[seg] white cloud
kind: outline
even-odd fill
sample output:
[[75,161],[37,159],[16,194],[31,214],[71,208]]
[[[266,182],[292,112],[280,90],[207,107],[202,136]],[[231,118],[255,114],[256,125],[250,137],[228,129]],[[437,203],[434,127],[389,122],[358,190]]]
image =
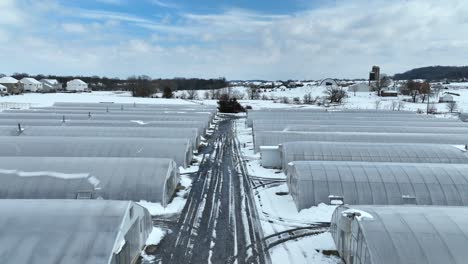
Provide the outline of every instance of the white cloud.
[[[63,31],[82,31],[80,41],[67,41],[58,31],[56,36],[36,36],[50,41],[33,47],[21,37],[21,32],[13,34],[0,24],[0,33],[8,36],[19,35],[16,40],[0,45],[0,60],[9,60],[12,64],[0,64],[0,72],[28,71],[36,73],[96,74],[123,77],[140,73],[156,77],[190,76],[205,77],[225,76],[231,79],[251,79],[255,78],[272,79],[342,77],[366,77],[369,67],[374,64],[381,65],[384,72],[391,74],[419,66],[436,65],[463,65],[468,61],[466,50],[468,43],[468,20],[464,14],[468,13],[468,1],[450,0],[442,2],[434,0],[382,1],[350,0],[287,15],[268,15],[245,10],[233,9],[217,14],[180,14],[177,18],[161,21],[123,13],[83,10],[71,13],[76,17],[86,18],[92,26],[81,27],[76,21],[64,22],[59,28]],[[127,25],[135,26],[148,31],[147,34],[132,35]],[[45,57],[50,63],[41,62]]]
[[65,23],[61,25],[63,26],[62,27],[65,32],[72,33],[77,33],[81,34],[82,33],[86,33],[87,31],[86,26],[81,24],[75,23]]

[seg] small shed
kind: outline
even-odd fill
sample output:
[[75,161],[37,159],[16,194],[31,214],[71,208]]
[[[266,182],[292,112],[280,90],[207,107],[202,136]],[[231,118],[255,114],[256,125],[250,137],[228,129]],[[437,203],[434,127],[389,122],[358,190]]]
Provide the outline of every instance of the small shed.
[[147,210],[134,202],[97,200],[92,202],[80,200],[7,200],[0,200],[0,234],[0,255],[4,263],[25,263],[32,264],[55,263],[80,264],[132,264],[139,256],[153,228],[150,214]]
[[449,94],[446,94],[440,97],[439,98],[439,103],[442,103],[453,102],[454,100],[453,96]]
[[0,199],[93,199],[145,201],[159,203],[164,207],[169,203],[176,190],[179,180],[179,170],[175,162],[169,159],[141,158],[73,157],[1,157],[0,162]]
[[23,77],[20,81],[23,85],[23,87],[24,91],[33,92],[37,92],[42,91],[43,87],[43,84],[35,79],[34,78],[26,77],[24,79]]
[[330,230],[340,256],[346,263],[377,264],[416,263],[438,264],[443,263],[464,264],[468,258],[468,251],[466,247],[468,243],[468,207],[412,206],[340,206],[334,211]]
[[88,84],[83,81],[79,79],[74,79],[72,80],[67,82],[66,90],[72,92],[83,92],[88,91]]

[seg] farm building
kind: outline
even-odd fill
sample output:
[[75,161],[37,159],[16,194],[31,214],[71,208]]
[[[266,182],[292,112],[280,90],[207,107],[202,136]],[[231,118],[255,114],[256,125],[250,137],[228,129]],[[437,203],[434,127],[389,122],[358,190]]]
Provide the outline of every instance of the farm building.
[[192,144],[189,139],[179,139],[137,138],[124,138],[120,137],[116,138],[96,137],[77,137],[72,139],[69,137],[18,137],[5,136],[7,137],[0,137],[0,157],[14,156],[31,157],[107,157],[148,158],[168,158],[174,160],[178,166],[188,167],[191,163],[193,154]]
[[88,84],[83,81],[79,79],[73,79],[75,80],[68,81],[66,86],[66,90],[68,91],[77,92],[83,92],[88,91]]
[[381,143],[356,143],[334,142],[289,142],[284,144],[280,148],[281,158],[280,165],[283,169],[287,169],[287,164],[293,161],[350,161],[373,162],[417,163],[439,163],[462,164],[468,164],[468,157],[464,152],[457,148],[449,145],[419,144],[401,144],[395,143],[391,144]]
[[340,206],[334,212],[331,225],[331,232],[339,253],[346,263],[386,264],[403,263],[420,263],[437,264],[441,263],[464,264],[468,258],[466,247],[468,243],[468,207],[410,206]]
[[449,94],[445,94],[445,95],[439,97],[439,103],[451,102],[455,101],[454,100],[453,96]]
[[62,86],[58,80],[54,79],[41,79],[40,82],[42,83],[43,87],[43,92],[55,92],[61,90],[62,90]]
[[0,84],[6,87],[9,94],[21,94],[23,91],[23,87],[22,83],[18,80],[12,77],[3,77],[1,78],[0,79]]
[[78,126],[101,127],[108,127],[109,129],[113,129],[117,127],[127,127],[150,128],[171,128],[175,130],[186,128],[197,128],[199,135],[204,135],[209,125],[200,121],[143,121],[139,120],[127,121],[118,121],[96,120],[65,120],[59,119],[61,120],[35,119],[23,119],[20,121],[13,119],[0,119],[0,126],[17,126],[19,122],[22,127],[35,126],[62,126],[73,127]]
[[260,146],[277,146],[286,142],[303,141],[341,142],[357,142],[380,143],[404,143],[419,144],[423,143],[440,144],[463,145],[468,144],[468,134],[443,134],[445,135],[426,133],[375,133],[339,132],[298,132],[290,131],[286,132],[280,131],[261,131],[254,134],[254,143],[256,152],[260,151]]
[[25,263],[32,264],[55,263],[80,264],[131,264],[138,258],[152,229],[152,222],[148,211],[134,202],[124,201],[95,201],[91,202],[79,200],[10,200],[0,200],[0,222],[4,223],[0,227],[1,238],[0,257],[9,263]]
[[447,164],[359,162],[327,161],[299,161],[290,163],[287,172],[287,179],[289,191],[299,211],[322,203],[332,204],[375,205],[402,205],[406,204],[427,205],[462,206],[468,206],[468,164]]
[[42,91],[43,87],[43,84],[35,79],[33,78],[32,78],[27,77],[23,78],[19,81],[22,83],[24,91],[33,92],[37,92]]
[[370,93],[371,91],[370,86],[366,83],[361,82],[363,83],[358,83],[350,85],[348,88],[348,93],[352,94],[357,93],[363,92],[366,93]]
[[92,199],[144,201],[159,203],[164,207],[169,203],[179,182],[179,171],[174,160],[164,159],[142,158],[120,158],[54,157],[1,157],[0,162],[0,199]]
[[141,128],[135,127],[115,127],[111,128],[105,127],[77,126],[73,127],[61,126],[54,127],[48,126],[20,126],[21,127],[13,126],[0,126],[0,136],[30,136],[53,137],[59,136],[60,137],[124,137],[147,138],[187,138],[193,143],[192,145],[193,149],[197,149],[200,143],[200,136],[196,128],[180,128],[176,130],[172,128],[156,127]]

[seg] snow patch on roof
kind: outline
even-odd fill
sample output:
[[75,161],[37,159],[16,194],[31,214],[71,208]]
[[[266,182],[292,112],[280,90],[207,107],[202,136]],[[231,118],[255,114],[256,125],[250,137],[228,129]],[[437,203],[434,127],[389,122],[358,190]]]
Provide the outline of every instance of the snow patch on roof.
[[33,78],[26,77],[22,79],[21,80],[22,83],[33,84],[40,84],[42,83]]
[[49,171],[44,171],[28,172],[16,170],[12,170],[0,169],[0,173],[9,174],[15,174],[21,177],[29,177],[44,176],[48,176],[65,179],[73,179],[88,178],[90,175],[87,173],[64,173]]
[[18,83],[18,80],[12,77],[4,77],[0,78],[0,83]]
[[348,217],[351,215],[355,215],[354,216],[358,221],[367,220],[372,220],[374,219],[372,215],[364,211],[355,209],[348,209],[342,212],[342,214],[343,216]]

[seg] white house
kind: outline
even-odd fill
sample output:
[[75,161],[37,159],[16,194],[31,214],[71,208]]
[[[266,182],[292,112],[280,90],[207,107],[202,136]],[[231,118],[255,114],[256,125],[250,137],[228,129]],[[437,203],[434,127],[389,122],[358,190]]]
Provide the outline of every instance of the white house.
[[73,79],[75,80],[68,81],[67,84],[66,89],[67,91],[78,92],[83,92],[88,90],[88,84],[79,79]]
[[46,92],[54,92],[62,89],[61,85],[58,80],[54,79],[41,79],[40,81],[43,85],[43,91]]
[[33,78],[26,77],[20,80],[20,81],[23,85],[23,87],[24,91],[35,92],[41,91],[42,89],[42,83],[38,81]]
[[6,87],[9,94],[21,94],[23,91],[23,84],[19,81],[16,79],[12,77],[3,77],[1,78],[0,79],[0,84]]

